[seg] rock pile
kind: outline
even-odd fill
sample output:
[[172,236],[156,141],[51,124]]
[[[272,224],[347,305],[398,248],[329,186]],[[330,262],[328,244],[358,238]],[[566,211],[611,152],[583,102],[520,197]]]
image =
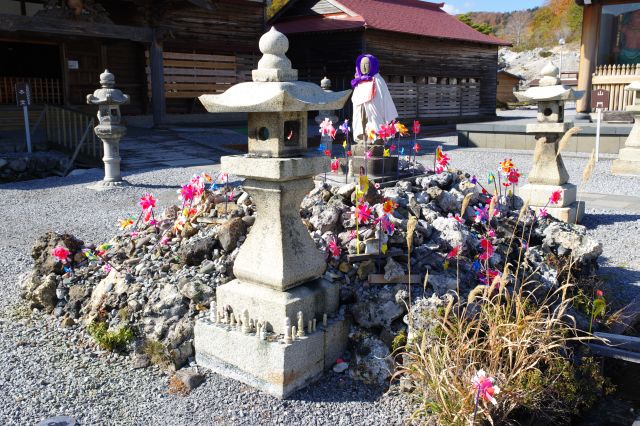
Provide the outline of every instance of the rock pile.
[[[352,183],[339,186],[319,183],[302,202],[300,214],[317,246],[326,255],[327,267],[324,278],[340,284],[340,300],[352,318],[351,348],[344,358],[352,375],[369,382],[385,384],[393,365],[389,355],[394,342],[407,328],[407,308],[411,301],[416,309],[437,309],[459,290],[463,298],[473,288],[500,274],[506,258],[515,263],[522,252],[523,267],[545,286],[557,286],[558,270],[571,256],[576,274],[592,274],[603,248],[587,236],[582,226],[563,224],[552,218],[540,218],[522,208],[522,200],[512,195],[491,198],[471,177],[461,172],[446,172],[398,181],[394,186],[376,188],[372,182],[365,189]],[[177,368],[193,355],[193,324],[196,316],[205,315],[219,285],[233,279],[233,262],[259,211],[248,194],[236,187],[232,195],[221,189],[204,191],[201,202],[186,221],[180,207],[169,207],[153,222],[140,226],[133,232],[122,232],[104,246],[89,246],[71,236],[48,233],[39,239],[33,248],[34,270],[23,281],[24,296],[35,307],[46,310],[69,323],[105,322],[111,330],[125,326],[134,329],[137,338],[129,347],[139,357],[162,358]],[[61,244],[71,252],[70,260],[65,266],[53,257],[52,250]],[[87,262],[82,252],[88,247],[110,262]],[[413,277],[420,275],[420,284],[412,286],[410,295],[406,279],[409,263]],[[407,231],[413,227],[411,256],[407,256]],[[371,274],[384,275],[383,284],[368,281]]]
[[37,152],[32,154],[22,153],[11,153],[3,154],[0,158],[0,182],[9,182],[33,179],[42,178],[62,173],[66,168],[69,160],[66,154],[53,151]]

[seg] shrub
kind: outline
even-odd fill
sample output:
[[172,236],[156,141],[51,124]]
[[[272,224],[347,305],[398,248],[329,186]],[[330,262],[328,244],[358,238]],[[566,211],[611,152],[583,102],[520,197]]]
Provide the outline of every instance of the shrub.
[[87,327],[87,331],[89,334],[98,344],[102,348],[110,351],[119,350],[124,350],[129,342],[133,340],[134,334],[130,328],[126,327],[121,327],[117,330],[113,331],[109,330],[106,323],[102,322],[94,322]]
[[540,51],[539,54],[540,57],[545,58],[549,57],[553,55],[553,53],[549,51]]
[[[429,332],[421,333],[407,344],[403,364],[395,375],[403,375],[413,389],[412,394],[417,406],[412,417],[421,420],[432,414],[439,425],[469,425],[475,418],[495,423],[512,419],[516,414],[524,411],[527,415],[559,422],[566,420],[565,416],[592,404],[604,381],[596,365],[588,360],[578,365],[573,363],[573,343],[591,338],[578,333],[572,320],[566,313],[572,302],[568,295],[571,285],[566,284],[558,289],[543,296],[542,300],[536,300],[534,294],[540,294],[540,288],[531,286],[533,291],[526,291],[524,286],[511,294],[505,289],[473,291],[471,301],[462,309],[450,302],[444,312],[433,319],[436,325]],[[479,370],[485,370],[494,379],[501,392],[495,396],[497,404],[493,405],[481,400],[476,403],[476,394],[471,380]]]
[[143,346],[144,353],[148,356],[151,363],[163,367],[168,367],[171,363],[171,359],[166,350],[165,346],[160,342],[156,340],[146,340]]

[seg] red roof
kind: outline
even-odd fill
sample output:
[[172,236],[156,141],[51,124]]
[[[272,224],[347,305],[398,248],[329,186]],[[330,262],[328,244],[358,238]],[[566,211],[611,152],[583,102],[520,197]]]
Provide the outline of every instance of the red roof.
[[286,12],[274,19],[276,28],[283,33],[318,32],[366,28],[419,35],[427,37],[468,41],[478,43],[496,45],[510,45],[510,43],[492,36],[482,34],[441,9],[444,3],[432,3],[419,0],[334,0],[330,2],[345,13],[286,18]]

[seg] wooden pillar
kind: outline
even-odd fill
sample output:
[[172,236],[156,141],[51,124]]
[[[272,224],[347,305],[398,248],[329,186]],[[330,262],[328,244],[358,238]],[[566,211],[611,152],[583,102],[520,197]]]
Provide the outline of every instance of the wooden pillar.
[[166,113],[166,109],[164,83],[163,47],[163,42],[161,36],[157,30],[153,30],[153,39],[149,47],[151,88],[153,121],[155,127],[164,124]]
[[585,91],[584,95],[576,104],[576,112],[590,112],[590,95],[592,76],[595,70],[597,58],[597,49],[601,4],[583,5],[583,16],[581,41],[579,70],[577,90]]
[[67,48],[65,42],[61,42],[60,46],[61,72],[62,96],[62,100],[61,104],[68,106],[70,103],[70,83],[68,65]]

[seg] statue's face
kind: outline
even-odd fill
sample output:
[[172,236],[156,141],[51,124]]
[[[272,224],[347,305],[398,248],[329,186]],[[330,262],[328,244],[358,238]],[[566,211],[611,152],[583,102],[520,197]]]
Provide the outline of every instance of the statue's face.
[[365,75],[369,73],[370,69],[370,61],[368,57],[365,57],[361,60],[360,65],[360,70],[361,74]]

